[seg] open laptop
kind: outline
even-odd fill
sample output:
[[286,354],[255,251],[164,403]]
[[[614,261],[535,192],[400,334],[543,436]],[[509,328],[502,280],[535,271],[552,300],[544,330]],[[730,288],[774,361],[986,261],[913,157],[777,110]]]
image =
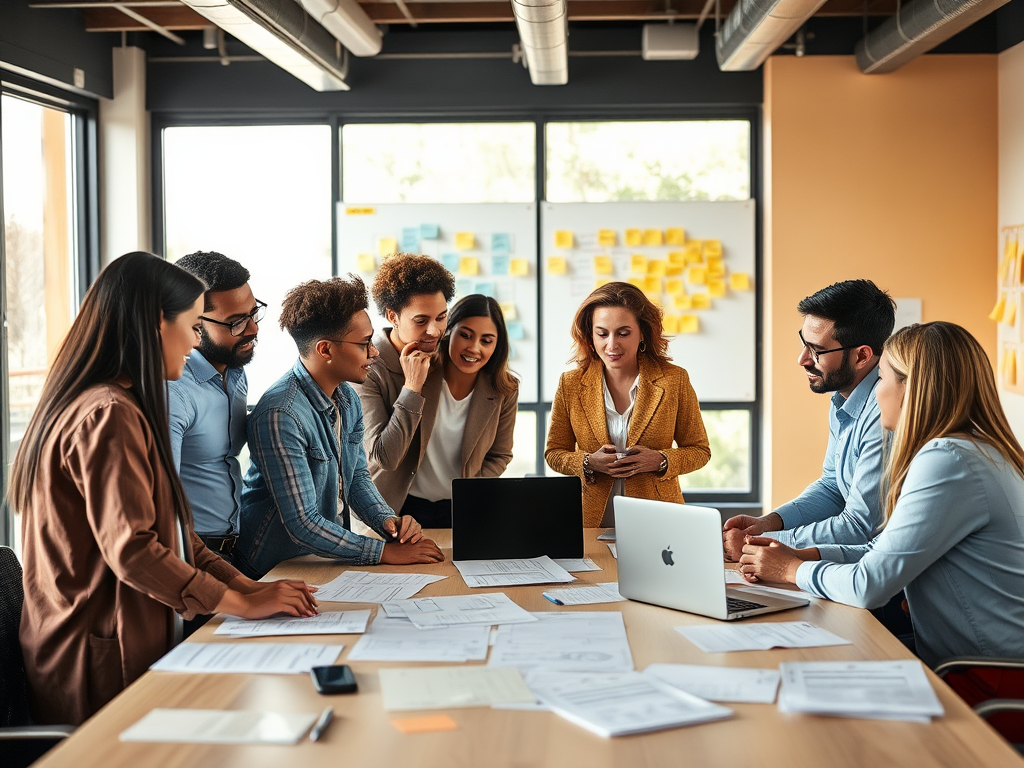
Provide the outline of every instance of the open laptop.
[[808,600],[795,596],[791,598],[779,595],[754,594],[726,586],[721,516],[718,510],[712,508],[616,496],[614,502],[617,542],[618,592],[626,598],[723,620],[731,620],[808,605]]
[[509,559],[530,558],[546,555],[552,558],[582,558],[584,554],[583,521],[581,483],[579,477],[551,477],[501,478],[456,478],[452,483],[452,560]]

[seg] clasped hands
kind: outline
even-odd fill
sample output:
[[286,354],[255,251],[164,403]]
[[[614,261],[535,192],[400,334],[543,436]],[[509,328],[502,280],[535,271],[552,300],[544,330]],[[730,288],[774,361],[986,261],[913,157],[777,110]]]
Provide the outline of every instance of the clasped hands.
[[627,478],[643,472],[657,472],[663,459],[663,455],[658,451],[639,445],[631,447],[625,451],[625,455],[619,458],[620,451],[613,445],[605,445],[593,453],[589,454],[589,466],[593,471],[603,473],[617,479]]

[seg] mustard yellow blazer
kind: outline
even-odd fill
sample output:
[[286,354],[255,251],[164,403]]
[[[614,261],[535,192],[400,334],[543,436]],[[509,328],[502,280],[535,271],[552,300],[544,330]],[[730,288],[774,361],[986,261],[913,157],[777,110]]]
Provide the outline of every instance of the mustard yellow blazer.
[[[677,476],[702,468],[709,460],[711,454],[697,399],[685,370],[669,363],[662,363],[640,353],[638,390],[628,430],[628,447],[640,445],[663,452],[668,457],[668,467],[663,477],[649,472],[624,479],[624,491],[626,496],[684,503]],[[583,457],[610,443],[605,412],[602,363],[594,361],[584,370],[576,369],[562,374],[554,399],[545,454],[546,463],[558,473],[579,476],[583,481],[583,514],[585,527],[600,527],[613,483],[613,477],[596,472],[596,483],[586,483],[583,471]]]

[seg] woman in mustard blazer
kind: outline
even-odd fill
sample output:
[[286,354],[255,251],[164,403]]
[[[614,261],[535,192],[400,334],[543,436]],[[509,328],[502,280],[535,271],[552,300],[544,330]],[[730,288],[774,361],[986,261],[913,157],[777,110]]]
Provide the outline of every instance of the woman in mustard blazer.
[[662,328],[661,311],[634,285],[614,281],[595,290],[578,309],[572,330],[577,368],[562,374],[554,399],[545,456],[548,465],[557,472],[583,478],[583,510],[585,527],[614,527],[613,496],[620,495],[684,503],[677,476],[702,468],[710,460],[710,450],[697,399],[685,370],[670,363]]

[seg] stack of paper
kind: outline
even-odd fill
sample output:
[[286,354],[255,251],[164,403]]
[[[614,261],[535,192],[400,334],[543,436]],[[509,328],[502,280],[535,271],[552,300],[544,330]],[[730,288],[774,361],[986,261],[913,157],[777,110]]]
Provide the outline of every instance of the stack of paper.
[[385,710],[415,710],[486,706],[497,704],[534,703],[534,697],[518,670],[509,668],[494,668],[483,666],[450,667],[383,669],[379,672]]
[[262,643],[258,644],[185,642],[177,646],[150,667],[153,671],[207,673],[289,674],[308,673],[312,667],[334,664],[344,645],[322,645],[291,643],[285,644]]
[[257,620],[248,620],[236,617],[228,617],[215,629],[215,634],[246,637],[289,635],[340,634],[364,633],[370,614],[370,609],[357,611],[325,612],[312,617],[300,618],[286,617]]
[[626,600],[618,592],[618,582],[607,583],[569,588],[548,590],[542,593],[545,598],[558,605],[584,605],[617,602]]
[[807,622],[764,622],[740,624],[687,626],[674,628],[703,651],[711,653],[756,650],[766,650],[777,647],[792,648],[844,645],[851,642]]
[[543,668],[565,671],[587,671],[616,672],[633,670],[633,662],[621,612],[541,612],[532,614],[538,620],[531,623],[498,626],[489,664],[493,666],[513,666],[523,669]]
[[223,744],[296,744],[317,719],[318,714],[272,713],[159,708],[152,711],[119,735],[122,741]]
[[703,700],[636,672],[605,674],[573,674],[552,672],[529,677],[531,689],[552,711],[572,722],[605,737],[642,733],[723,719],[733,715],[729,709]]
[[497,624],[530,622],[537,620],[503,593],[488,593],[475,595],[460,595],[397,601],[384,607],[390,618],[402,612],[417,628],[424,629],[454,625],[474,625],[489,626]]
[[381,603],[392,600],[406,599],[420,591],[425,586],[447,577],[437,575],[409,573],[392,573],[357,571],[345,571],[327,584],[320,586],[315,596],[318,601],[365,603]]
[[915,660],[896,661],[832,662],[785,662],[780,665],[782,688],[778,698],[781,711],[877,719],[903,720],[915,722],[929,722],[932,717],[943,716],[944,710],[928,680],[921,663]]
[[486,660],[490,630],[489,626],[451,626],[428,630],[420,630],[408,620],[378,616],[370,627],[368,632],[356,643],[348,657],[349,661],[380,661],[463,662],[473,660]]
[[550,583],[567,583],[576,580],[573,576],[549,557],[542,556],[537,558],[527,559],[495,560],[474,560],[452,561],[470,588],[510,586]]
[[776,670],[659,663],[648,665],[643,673],[688,693],[710,701],[748,703],[763,703],[770,704],[774,702],[780,679],[780,673]]

